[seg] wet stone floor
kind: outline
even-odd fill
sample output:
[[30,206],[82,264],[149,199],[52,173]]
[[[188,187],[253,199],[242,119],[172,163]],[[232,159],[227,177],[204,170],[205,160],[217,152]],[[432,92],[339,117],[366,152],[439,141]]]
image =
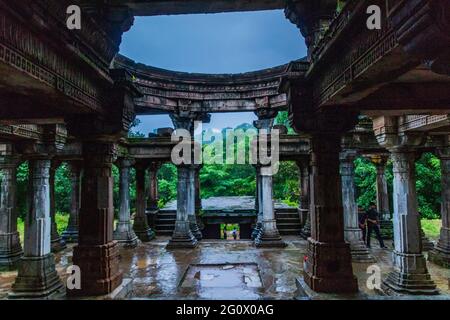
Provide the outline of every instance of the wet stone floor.
[[[135,248],[122,248],[120,265],[125,277],[132,279],[132,290],[130,298],[139,299],[290,299],[297,297],[296,278],[301,278],[303,257],[306,250],[306,241],[294,236],[284,238],[288,245],[285,249],[256,249],[250,241],[203,240],[197,248],[188,250],[166,250],[167,238],[160,238],[149,243],[143,243]],[[449,284],[449,270],[429,263],[429,272],[443,295],[450,295]],[[369,275],[366,271],[370,264],[354,263],[353,267],[359,283],[360,291],[374,297],[378,295],[375,291],[367,288],[366,283]],[[384,278],[392,268],[391,251],[374,247],[372,251],[377,260],[376,264],[380,267]],[[69,246],[63,252],[56,255],[57,269],[63,281],[67,277],[66,270],[71,263],[73,246]],[[1,272],[0,277],[0,299],[6,298],[17,272]]]

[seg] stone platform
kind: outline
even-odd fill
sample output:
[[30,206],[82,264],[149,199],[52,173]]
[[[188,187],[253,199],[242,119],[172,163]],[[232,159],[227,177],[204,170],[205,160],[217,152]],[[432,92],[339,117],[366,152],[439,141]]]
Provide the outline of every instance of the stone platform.
[[[229,196],[225,197],[211,197],[207,199],[202,199],[202,210],[207,211],[243,211],[248,210],[250,211],[255,209],[255,198],[251,196]],[[275,209],[291,209],[296,207],[287,206],[289,205],[279,201],[274,201],[274,205]],[[176,210],[177,206],[177,201],[173,200],[166,204],[166,206],[161,210]]]
[[[202,240],[195,249],[170,251],[165,248],[170,238],[159,238],[148,243],[141,243],[135,248],[121,248],[121,258],[120,267],[126,279],[132,279],[131,288],[127,299],[249,299],[298,299],[297,281],[302,278],[302,263],[306,250],[306,241],[294,236],[288,236],[283,238],[287,244],[287,248],[255,248],[251,241],[238,241]],[[394,299],[390,297],[384,297],[366,287],[368,263],[354,263],[353,268],[359,284],[360,294],[352,298],[377,299]],[[429,271],[442,295],[426,299],[440,299],[450,296],[449,282],[450,270],[428,262]],[[391,251],[378,248],[374,246],[372,252],[380,266],[383,279],[392,270]],[[64,283],[67,276],[66,269],[71,263],[73,245],[70,244],[64,251],[56,255],[57,270]],[[0,299],[5,299],[18,272],[1,272],[0,277]],[[336,295],[317,294],[313,299],[342,299],[347,297]],[[388,248],[392,248],[392,243],[387,241]],[[394,297],[401,300],[409,297]],[[125,298],[119,295],[117,299]],[[110,296],[102,299],[111,299]]]

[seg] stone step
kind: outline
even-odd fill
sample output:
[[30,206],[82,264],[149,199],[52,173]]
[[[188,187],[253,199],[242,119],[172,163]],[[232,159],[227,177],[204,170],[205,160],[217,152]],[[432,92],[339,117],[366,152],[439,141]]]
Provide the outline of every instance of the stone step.
[[300,233],[300,229],[279,229],[280,236],[281,235],[299,235]]
[[167,229],[172,228],[172,230],[175,226],[174,222],[173,224],[156,224],[156,228],[159,229]]
[[277,223],[277,228],[280,229],[289,229],[293,228],[298,229],[296,228],[301,229],[301,225],[300,223],[290,224]]
[[275,215],[277,219],[282,218],[286,218],[299,219],[299,215],[296,213],[276,213]]
[[173,232],[174,231],[157,230],[156,233],[157,236],[172,236]]
[[175,222],[176,218],[176,215],[161,215],[163,216],[158,216],[157,215],[156,220],[163,220],[165,219],[170,220],[174,220]]
[[175,223],[176,219],[174,218],[165,218],[161,219],[157,219],[156,221],[157,225],[159,223],[167,223],[165,224],[171,223],[169,224]]
[[287,217],[284,217],[280,218],[276,218],[276,220],[282,223],[300,223],[299,218],[298,220],[298,216],[297,218]]

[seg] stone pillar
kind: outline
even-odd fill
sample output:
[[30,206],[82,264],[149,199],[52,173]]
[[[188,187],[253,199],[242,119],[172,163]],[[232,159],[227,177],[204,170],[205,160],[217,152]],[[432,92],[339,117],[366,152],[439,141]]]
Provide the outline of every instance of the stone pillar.
[[100,140],[83,142],[83,153],[84,163],[81,196],[81,205],[79,219],[79,238],[78,245],[74,247],[73,256],[73,264],[79,266],[81,271],[81,290],[67,290],[67,295],[82,296],[88,296],[108,294],[120,285],[122,281],[122,273],[119,269],[119,246],[113,239],[114,209],[113,204],[113,189],[112,164],[115,160],[117,151],[114,143],[107,141]]
[[81,177],[82,161],[71,161],[69,162],[71,181],[71,208],[70,215],[67,228],[62,235],[63,240],[67,243],[78,243],[79,214],[80,208],[81,184]]
[[342,202],[341,183],[339,168],[340,134],[328,133],[313,133],[311,140],[311,149],[310,196],[311,235],[308,239],[307,253],[304,259],[304,279],[307,285],[316,292],[341,293],[355,292],[358,290],[357,279],[353,274],[350,247],[344,238],[344,222]]
[[159,198],[158,191],[158,184],[157,175],[159,167],[159,163],[153,162],[149,165],[148,170],[148,183],[149,181],[148,189],[147,210],[150,212],[157,212],[158,210],[158,202]]
[[286,243],[282,239],[277,228],[275,214],[273,196],[273,183],[272,168],[269,166],[261,166],[261,178],[262,220],[262,224],[260,232],[258,236],[255,240],[256,247],[285,247]]
[[135,233],[131,222],[130,197],[130,192],[129,188],[130,184],[130,169],[132,166],[134,161],[131,159],[122,158],[117,161],[117,163],[120,172],[119,185],[120,206],[119,211],[119,220],[117,224],[112,238],[127,247],[135,247],[138,243],[138,238]]
[[60,161],[55,160],[51,162],[50,172],[50,176],[49,180],[50,186],[50,207],[51,229],[51,249],[53,253],[59,252],[66,248],[66,244],[62,238],[59,234],[57,228],[56,218],[55,197],[55,177],[56,171],[60,165]]
[[202,167],[202,165],[195,165],[195,175],[194,179],[195,189],[195,213],[198,227],[200,231],[204,230],[205,226],[202,219],[201,215],[202,205],[201,195],[200,176],[200,171]]
[[0,158],[0,169],[2,172],[2,177],[0,187],[0,270],[10,270],[16,268],[19,260],[23,253],[17,228],[17,220],[18,216],[17,209],[17,201],[16,197],[17,183],[16,176],[19,159],[12,156],[5,156]]
[[309,167],[309,158],[297,161],[297,165],[299,169],[300,177],[300,187],[299,208],[302,218],[303,223],[303,217],[306,217],[303,224],[300,234],[301,237],[306,240],[311,234],[311,223],[309,205],[310,207],[310,185],[309,181],[310,177],[309,176],[310,172]]
[[420,234],[420,225],[417,207],[417,199],[415,181],[415,153],[408,149],[398,148],[390,149],[392,155],[394,179],[393,203],[394,215],[393,219],[394,227],[394,249],[393,253],[394,265],[394,269],[383,282],[382,288],[386,293],[419,294],[437,294],[437,289],[428,272],[424,255],[422,253],[422,246]]
[[[262,217],[260,231],[258,235],[255,239],[255,245],[258,247],[285,247],[286,243],[282,239],[277,228],[273,197],[273,169],[271,165],[264,164],[259,167],[260,173],[259,171],[260,183],[259,187],[260,193],[259,198],[260,200],[259,207]],[[263,107],[255,111],[259,119],[254,122],[254,126],[258,129],[258,156],[261,156],[262,147],[260,143],[263,138],[261,135],[261,130],[265,130],[266,134],[270,134],[277,112],[271,109]]]
[[189,168],[188,191],[188,215],[189,225],[192,233],[197,240],[202,240],[202,234],[199,228],[197,223],[197,219],[195,207],[196,195],[195,180],[196,170],[194,165],[190,165]]
[[51,229],[50,206],[50,174],[51,160],[43,158],[34,158],[29,161],[30,174],[29,175],[28,202],[29,202],[27,215],[25,221],[24,254],[20,260],[18,267],[18,275],[12,287],[12,292],[9,297],[12,298],[46,298],[61,294],[64,290],[63,285],[56,271],[54,257],[51,251]]
[[201,167],[202,166],[199,165],[195,166],[195,210],[197,215],[202,209],[201,191],[200,182],[200,173]]
[[191,231],[189,218],[190,204],[190,190],[191,170],[188,165],[177,165],[178,173],[177,198],[177,213],[174,232],[172,237],[167,246],[167,248],[195,248],[198,242]]
[[430,261],[450,269],[450,147],[437,149],[441,162],[441,211],[442,225],[438,242],[434,250],[430,251],[428,255]]
[[133,228],[135,233],[142,242],[148,242],[155,238],[155,232],[149,227],[145,210],[146,205],[145,192],[145,172],[147,166],[143,163],[137,163],[135,167],[136,173],[136,213],[134,219],[134,223]]
[[261,183],[261,173],[260,166],[256,164],[255,168],[256,172],[256,190],[255,205],[255,209],[257,216],[255,227],[252,232],[251,238],[254,240],[258,237],[261,231],[263,218],[262,217],[262,210],[263,204],[262,206]]
[[153,229],[157,228],[156,227],[156,217],[159,211],[158,204],[159,199],[158,190],[158,181],[157,176],[158,170],[161,164],[157,162],[151,162],[148,168],[148,188],[147,207],[146,212],[148,225]]
[[352,260],[356,262],[375,262],[375,259],[369,252],[365,244],[362,240],[362,232],[359,227],[358,210],[355,193],[354,176],[354,160],[358,154],[352,150],[346,150],[340,153],[340,168],[342,188],[342,197],[344,220],[344,238],[350,245]]
[[377,174],[376,177],[376,191],[377,211],[381,214],[380,218],[383,220],[390,220],[391,218],[389,202],[389,196],[385,171],[387,159],[387,157],[380,157],[380,159],[372,160],[375,165]]
[[385,171],[388,157],[383,155],[371,157],[371,162],[375,165],[377,174],[376,177],[376,192],[377,210],[380,214],[380,229],[381,235],[383,239],[393,239],[393,223],[391,217],[390,207],[389,202],[389,196]]

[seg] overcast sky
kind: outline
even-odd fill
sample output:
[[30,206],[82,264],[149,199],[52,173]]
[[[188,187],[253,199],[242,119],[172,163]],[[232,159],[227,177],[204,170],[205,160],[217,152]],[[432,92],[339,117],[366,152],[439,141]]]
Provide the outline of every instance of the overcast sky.
[[[121,53],[135,61],[162,68],[179,71],[207,73],[237,73],[257,70],[284,64],[290,61],[306,56],[306,47],[298,29],[285,18],[282,10],[254,12],[214,14],[165,16],[149,17],[137,17],[133,28],[124,35],[121,47]],[[234,127],[245,122],[251,123],[256,117],[248,112],[237,114],[219,114],[213,115],[211,123],[204,128],[215,128]],[[145,134],[156,128],[172,126],[168,116],[140,116],[141,124],[137,129]]]

